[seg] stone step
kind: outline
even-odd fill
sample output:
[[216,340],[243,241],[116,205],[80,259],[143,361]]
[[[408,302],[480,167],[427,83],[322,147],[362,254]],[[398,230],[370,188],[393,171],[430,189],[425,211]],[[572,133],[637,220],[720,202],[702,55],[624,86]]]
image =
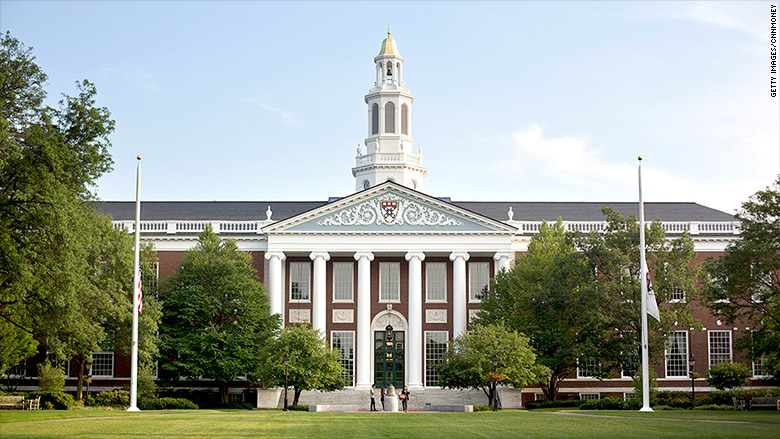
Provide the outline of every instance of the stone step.
[[[465,406],[465,405],[480,406],[488,405],[488,398],[482,390],[459,390],[435,388],[426,388],[424,389],[412,389],[408,405],[408,410],[423,411],[426,405]],[[303,391],[299,399],[299,405],[356,405],[359,410],[368,410],[370,406],[370,393],[368,389],[347,388],[343,390],[330,392],[308,391]],[[505,387],[499,389],[500,400],[503,408],[521,408],[521,391],[511,388]],[[265,407],[259,405],[258,408],[272,408],[270,405],[278,392],[279,398],[275,408],[283,408],[284,394],[283,390],[273,389],[271,390],[263,390],[257,393],[264,395]],[[288,403],[292,405],[294,397],[293,389],[288,389]],[[378,394],[376,400],[377,409],[381,411],[381,403]]]

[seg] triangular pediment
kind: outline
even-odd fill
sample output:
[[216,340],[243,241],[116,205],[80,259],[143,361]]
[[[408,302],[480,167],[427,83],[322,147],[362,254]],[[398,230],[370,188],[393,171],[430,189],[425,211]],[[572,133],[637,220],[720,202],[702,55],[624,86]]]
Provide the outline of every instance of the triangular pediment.
[[280,233],[470,233],[511,234],[517,231],[514,227],[456,206],[452,204],[388,181],[372,188],[359,192],[344,198],[265,227],[262,232],[269,234]]

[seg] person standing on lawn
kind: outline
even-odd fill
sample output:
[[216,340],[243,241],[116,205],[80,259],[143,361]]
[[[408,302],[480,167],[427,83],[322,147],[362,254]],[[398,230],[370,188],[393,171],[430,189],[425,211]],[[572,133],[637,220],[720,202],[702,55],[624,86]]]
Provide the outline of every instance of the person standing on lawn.
[[410,396],[410,392],[409,392],[407,387],[405,385],[400,393],[399,398],[401,401],[404,413],[407,413],[407,404]]
[[376,411],[375,396],[377,391],[375,385],[376,384],[372,384],[370,391],[370,411]]

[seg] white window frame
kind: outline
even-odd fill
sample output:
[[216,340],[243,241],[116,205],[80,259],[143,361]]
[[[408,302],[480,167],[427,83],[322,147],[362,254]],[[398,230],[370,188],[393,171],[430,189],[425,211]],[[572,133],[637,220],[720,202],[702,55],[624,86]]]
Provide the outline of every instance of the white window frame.
[[[356,377],[356,346],[355,348],[356,340],[356,336],[355,331],[340,331],[331,331],[331,337],[330,343],[331,349],[334,349],[334,341],[336,333],[345,334],[350,334],[352,342],[352,356],[351,360],[352,366],[351,382],[346,386],[349,387],[355,386],[354,385]],[[344,362],[345,360],[344,356],[344,352],[342,350],[342,357],[341,361]]]
[[[424,351],[423,356],[424,360],[423,371],[423,379],[425,387],[436,388],[440,388],[439,384],[433,385],[428,385],[428,379],[427,375],[428,367],[428,347],[427,349],[428,334],[443,334],[445,342],[449,345],[449,331],[425,331],[424,334],[423,347]],[[438,384],[438,378],[437,381]]]
[[712,336],[717,333],[723,333],[728,334],[728,338],[729,356],[728,362],[733,362],[733,339],[731,330],[708,330],[708,365],[710,368],[715,365],[722,364],[722,361],[717,363],[717,364],[713,364],[713,360],[712,343],[713,343]]
[[[685,301],[686,299],[686,293],[684,289],[678,288],[676,287],[672,289],[670,296],[669,304],[670,303],[681,303]],[[677,293],[681,294],[681,298],[676,298],[674,297],[675,293]]]
[[534,393],[534,401],[545,401],[547,400],[546,396],[542,393]]
[[[290,303],[311,303],[311,262],[290,262],[290,272],[289,295],[289,299]],[[306,267],[305,273],[307,277],[305,281],[306,283],[306,299],[293,299],[293,286],[294,282],[302,282],[296,280],[295,277],[296,271],[294,267]]]
[[[379,303],[400,303],[400,262],[379,262]],[[395,279],[387,279],[388,275],[392,275],[394,273],[385,273],[384,267],[391,267],[393,266],[396,268]],[[395,293],[398,298],[390,298],[386,297],[387,289],[391,285],[395,286]]]
[[751,360],[752,368],[752,374],[753,378],[766,378],[772,376],[766,373],[766,369],[764,363],[768,360],[764,357],[759,358],[761,359],[755,360]]
[[685,334],[684,338],[685,344],[685,348],[684,353],[682,353],[685,372],[684,374],[676,375],[671,375],[669,372],[669,358],[671,354],[670,351],[670,346],[668,345],[672,340],[670,336],[667,345],[665,349],[664,362],[664,366],[665,377],[670,378],[685,378],[689,377],[689,365],[688,367],[689,353],[690,352],[689,345],[690,343],[688,331],[682,330],[677,330],[671,334]]
[[[584,400],[588,401],[593,400],[599,400],[601,399],[600,394],[599,392],[580,392],[579,395],[579,400]],[[595,395],[595,398],[591,397]]]
[[[485,287],[490,285],[490,266],[489,262],[468,262],[469,288],[469,303],[480,303],[481,299],[478,297],[482,292]],[[486,283],[480,282],[481,287],[476,287],[475,284],[478,280],[475,280],[475,271],[480,270],[484,267],[484,273],[486,277]]]
[[[584,375],[581,371],[581,369],[579,365],[580,363],[578,359],[577,372],[577,378],[593,379],[597,379],[592,375]],[[587,360],[588,363],[592,362],[594,363],[593,367],[598,367],[598,363],[594,360]]]
[[630,400],[635,398],[636,396],[635,392],[623,392],[623,400],[626,401]]
[[[447,303],[447,262],[426,262],[425,267],[426,265],[426,303]],[[443,271],[442,273],[443,277],[441,283],[436,280],[436,284],[440,284],[443,289],[444,297],[443,299],[434,299],[430,298],[429,292],[431,289],[431,284],[433,277],[431,274],[431,268],[435,267],[438,268],[443,266]]]
[[[354,263],[350,262],[334,262],[332,267],[333,277],[333,303],[354,303]],[[349,265],[349,289],[350,297],[347,299],[341,298],[337,299],[338,286],[347,284],[346,280],[339,280],[337,274],[338,270],[337,267],[345,267]],[[343,275],[346,273],[340,273]]]
[[[94,378],[113,378],[115,373],[115,356],[114,352],[101,351],[97,352],[92,352],[92,360],[90,372],[90,376]],[[101,374],[99,375],[95,373],[95,365],[97,364],[97,360],[96,355],[109,355],[110,361],[111,373],[107,375],[105,374]]]

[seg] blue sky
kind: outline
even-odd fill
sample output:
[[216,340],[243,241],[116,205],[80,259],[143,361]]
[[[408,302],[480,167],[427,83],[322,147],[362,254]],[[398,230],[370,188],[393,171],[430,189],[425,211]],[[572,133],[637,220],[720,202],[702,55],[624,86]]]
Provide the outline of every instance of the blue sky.
[[373,58],[378,52],[389,21],[405,63],[404,81],[415,96],[412,135],[425,151],[426,193],[458,200],[569,201],[636,201],[636,156],[642,154],[646,201],[694,201],[732,213],[752,193],[770,184],[780,170],[780,100],[770,97],[769,16],[770,2],[238,2],[60,2],[3,0],[0,4],[0,27],[33,48],[39,64],[49,76],[50,102],[55,104],[61,93],[75,93],[74,81],[87,78],[97,84],[99,105],[108,107],[118,124],[111,138],[116,170],[100,179],[97,194],[104,200],[133,200],[136,155],[143,155],[142,197],[146,200],[320,200],[352,193],[355,148],[367,135],[367,110],[363,98],[375,79]]

